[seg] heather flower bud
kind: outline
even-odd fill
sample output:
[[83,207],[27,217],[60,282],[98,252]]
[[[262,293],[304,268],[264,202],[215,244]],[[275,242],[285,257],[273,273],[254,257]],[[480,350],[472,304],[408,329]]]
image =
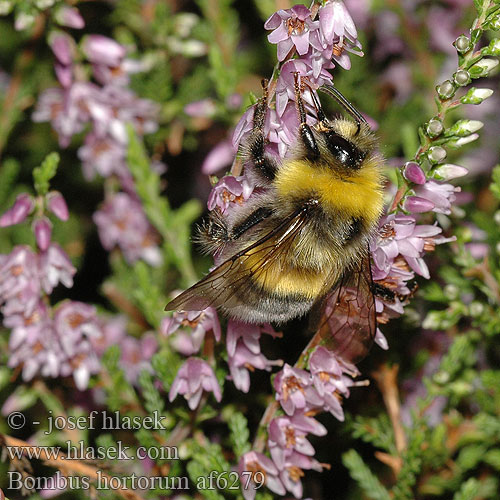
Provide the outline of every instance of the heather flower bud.
[[[444,371],[438,371],[433,377],[433,379],[436,383],[441,384],[445,384],[449,382],[450,377],[449,373],[448,373]],[[438,329],[438,327],[436,328],[428,327],[431,329]],[[425,325],[425,320],[424,323]]]
[[35,20],[35,16],[26,12],[21,12],[16,15],[14,26],[17,31],[21,31],[30,28],[34,25]]
[[9,14],[11,12],[13,5],[12,1],[4,0],[2,1],[0,1],[0,15],[4,16],[5,15]]
[[443,131],[444,128],[442,123],[441,120],[433,118],[428,122],[427,127],[427,135],[432,138],[439,136]]
[[62,5],[56,12],[55,15],[55,19],[58,24],[71,28],[77,29],[81,29],[85,26],[85,22],[77,9],[66,5]]
[[52,225],[46,217],[42,217],[42,218],[35,220],[33,228],[35,234],[35,238],[38,246],[41,251],[45,251],[49,247],[51,239]]
[[452,164],[443,164],[438,167],[434,172],[434,177],[439,180],[449,181],[449,180],[464,176],[468,173],[468,170],[464,167]]
[[49,44],[54,54],[59,62],[64,65],[71,65],[73,58],[73,39],[64,33],[57,31],[53,31],[49,36]]
[[435,207],[434,203],[427,199],[417,196],[411,196],[405,201],[404,206],[405,210],[411,213],[421,213],[430,211]]
[[481,121],[475,120],[464,120],[466,119],[457,121],[447,132],[447,135],[459,136],[460,137],[465,137],[481,129],[485,125]]
[[439,146],[434,146],[429,149],[428,156],[430,162],[434,164],[439,163],[445,159],[446,157],[446,153],[445,149]]
[[18,196],[13,206],[3,214],[0,218],[0,227],[5,227],[18,224],[25,220],[27,216],[31,213],[34,207],[34,202],[31,196],[27,194],[23,193]]
[[472,78],[478,78],[487,76],[499,63],[498,59],[487,58],[483,58],[475,64],[469,69],[469,73]]
[[484,311],[484,306],[481,302],[473,301],[469,306],[469,314],[473,317],[477,317],[481,316]]
[[500,39],[497,38],[492,40],[488,46],[483,48],[481,51],[482,54],[496,56],[500,56]]
[[52,191],[46,196],[47,208],[57,217],[63,221],[67,221],[69,217],[69,214],[67,205],[62,194],[56,191]]
[[456,149],[476,140],[479,138],[479,135],[474,133],[465,137],[462,137],[458,139],[449,141],[447,144],[450,148],[452,148]]
[[115,67],[119,66],[126,53],[126,48],[113,39],[100,35],[88,35],[83,41],[82,46],[82,50],[90,62]]
[[498,212],[495,212],[494,216],[494,220],[497,225],[500,225],[500,210],[496,211]]
[[460,70],[455,73],[454,72],[453,78],[456,85],[460,86],[464,86],[470,83],[471,79],[470,75],[467,71],[463,70]]
[[440,99],[445,100],[450,99],[454,94],[456,89],[452,82],[450,80],[446,80],[441,84],[436,87],[437,92],[440,98]]
[[470,48],[471,44],[470,45],[470,40],[467,36],[463,35],[460,35],[455,41],[453,45],[454,45],[457,51],[462,54],[467,52]]
[[444,295],[450,300],[454,300],[458,298],[459,294],[459,289],[456,285],[452,284],[447,284],[444,289]]
[[404,171],[404,176],[407,180],[416,184],[423,184],[426,182],[426,178],[425,174],[419,165],[415,162],[409,162],[405,164]]
[[466,104],[472,104],[476,105],[481,104],[484,100],[488,98],[493,94],[493,90],[489,89],[485,89],[477,88],[472,87],[467,93],[467,94],[460,99],[461,103]]
[[48,8],[53,6],[55,2],[55,0],[36,0],[35,3],[37,7],[41,10],[44,10]]

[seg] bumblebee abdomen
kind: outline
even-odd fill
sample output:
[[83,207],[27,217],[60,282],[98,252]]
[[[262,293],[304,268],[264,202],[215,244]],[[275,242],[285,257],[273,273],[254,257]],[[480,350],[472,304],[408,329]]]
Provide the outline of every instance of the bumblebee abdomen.
[[240,296],[235,297],[240,304],[227,312],[231,317],[253,322],[274,322],[281,323],[302,315],[308,311],[315,300],[324,290],[327,277],[324,273],[307,272],[299,269],[279,269],[279,265],[266,268],[265,272],[255,273],[248,278],[249,282]]

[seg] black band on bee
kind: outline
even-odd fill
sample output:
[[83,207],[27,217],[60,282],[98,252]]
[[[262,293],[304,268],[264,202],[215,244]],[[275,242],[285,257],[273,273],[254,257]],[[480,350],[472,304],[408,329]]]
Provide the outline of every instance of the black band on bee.
[[389,303],[394,303],[396,299],[396,294],[391,290],[385,286],[378,283],[373,282],[372,285],[372,293],[377,297]]
[[248,217],[239,224],[232,228],[232,238],[235,239],[239,238],[242,234],[271,215],[272,215],[273,211],[270,207],[260,207],[249,215]]
[[361,234],[364,226],[363,220],[361,218],[353,217],[351,220],[348,230],[345,235],[344,240],[345,238],[345,243],[349,243]]
[[326,144],[329,150],[332,154],[341,164],[353,169],[358,169],[366,155],[364,152],[363,152],[352,143],[332,130],[323,132]]

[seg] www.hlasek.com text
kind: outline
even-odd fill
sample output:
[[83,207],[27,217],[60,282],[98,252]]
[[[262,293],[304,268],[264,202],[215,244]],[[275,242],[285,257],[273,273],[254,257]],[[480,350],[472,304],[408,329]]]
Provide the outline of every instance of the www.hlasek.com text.
[[7,454],[11,460],[21,460],[23,456],[29,459],[60,460],[129,460],[140,459],[163,460],[179,460],[178,448],[173,446],[134,447],[124,446],[121,441],[117,441],[116,445],[92,447],[88,446],[82,441],[75,444],[68,440],[65,449],[60,447],[52,446],[6,446]]

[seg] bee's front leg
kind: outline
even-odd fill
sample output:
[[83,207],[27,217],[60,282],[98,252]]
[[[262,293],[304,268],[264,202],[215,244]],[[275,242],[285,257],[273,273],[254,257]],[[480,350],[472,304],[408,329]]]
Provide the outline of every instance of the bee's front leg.
[[276,164],[272,159],[265,155],[265,148],[266,142],[264,134],[264,127],[267,113],[268,103],[268,97],[267,80],[262,80],[263,92],[263,96],[255,106],[253,122],[253,126],[251,138],[248,147],[251,159],[254,165],[263,176],[269,181],[274,180],[277,168]]
[[301,93],[301,89],[298,71],[294,75],[295,84],[294,87],[295,92],[296,104],[300,122],[299,129],[302,142],[305,147],[307,159],[314,160],[319,159],[320,152],[310,126],[306,122],[306,114]]
[[210,214],[208,220],[199,228],[196,240],[203,248],[207,254],[214,254],[223,249],[225,245],[234,242],[250,229],[257,225],[273,214],[273,209],[269,207],[263,206],[256,209],[247,216],[236,222],[230,227],[227,221],[217,209],[213,210]]

